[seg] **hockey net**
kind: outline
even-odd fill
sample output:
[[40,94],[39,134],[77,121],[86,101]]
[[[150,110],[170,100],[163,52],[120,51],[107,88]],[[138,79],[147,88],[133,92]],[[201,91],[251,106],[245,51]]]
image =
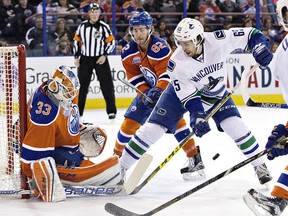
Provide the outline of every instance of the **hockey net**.
[[24,45],[18,45],[20,46],[6,47],[0,47],[0,122],[0,194],[5,191],[27,189],[25,181],[21,173],[20,161],[21,145],[26,131],[27,123],[27,118],[26,109],[27,105],[26,96],[26,50]]

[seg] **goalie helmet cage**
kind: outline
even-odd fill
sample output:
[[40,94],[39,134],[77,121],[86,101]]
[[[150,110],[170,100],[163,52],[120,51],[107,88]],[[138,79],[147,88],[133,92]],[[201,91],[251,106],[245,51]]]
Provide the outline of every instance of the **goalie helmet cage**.
[[[26,47],[22,44],[18,46],[0,47],[0,89],[1,87],[0,96],[0,190],[3,191],[28,189],[27,182],[21,170],[20,162],[21,144],[24,138],[27,127],[27,111],[26,88]],[[29,195],[22,195],[22,198],[29,198]]]

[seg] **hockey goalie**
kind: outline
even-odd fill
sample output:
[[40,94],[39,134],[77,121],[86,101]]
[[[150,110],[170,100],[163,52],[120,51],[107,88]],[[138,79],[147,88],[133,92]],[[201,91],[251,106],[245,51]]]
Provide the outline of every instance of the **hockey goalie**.
[[93,185],[98,186],[119,184],[121,179],[120,168],[117,156],[111,157],[99,164],[95,164],[87,159],[83,158],[98,156],[103,151],[107,138],[106,133],[99,127],[92,125],[84,125],[79,122],[79,113],[77,103],[80,85],[77,77],[69,67],[61,66],[53,72],[51,77],[39,87],[28,101],[28,110],[27,131],[22,145],[21,160],[21,165],[24,173],[27,177],[31,189],[45,202],[58,201],[66,200],[66,194],[63,186],[78,186]]

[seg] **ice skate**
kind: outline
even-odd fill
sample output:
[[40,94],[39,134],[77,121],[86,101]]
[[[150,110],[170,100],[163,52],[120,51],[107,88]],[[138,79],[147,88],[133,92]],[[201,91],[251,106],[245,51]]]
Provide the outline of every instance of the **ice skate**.
[[255,171],[261,185],[266,184],[273,179],[272,178],[272,177],[265,163],[262,164],[254,167]]
[[183,179],[187,181],[189,181],[197,179],[202,179],[206,177],[204,170],[205,167],[202,161],[201,155],[198,147],[198,153],[194,156],[187,159],[189,160],[185,163],[184,168],[183,167],[180,171],[183,176]]
[[243,196],[244,201],[246,204],[256,216],[280,216],[287,205],[288,204],[288,200],[286,199],[275,197],[267,197],[251,188],[246,195]]
[[126,171],[128,170],[123,167],[122,166],[120,172],[121,178],[118,184],[119,185],[123,185],[125,183],[126,179]]

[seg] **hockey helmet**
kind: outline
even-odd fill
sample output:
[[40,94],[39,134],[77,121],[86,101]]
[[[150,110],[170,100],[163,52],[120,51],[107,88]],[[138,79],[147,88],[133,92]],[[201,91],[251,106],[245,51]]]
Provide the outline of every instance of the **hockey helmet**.
[[202,25],[198,20],[190,18],[183,18],[178,24],[175,30],[174,31],[174,37],[177,44],[178,46],[179,44],[179,42],[190,41],[192,41],[195,47],[196,47],[201,44],[204,39],[204,29]]
[[277,3],[277,14],[279,23],[282,25],[286,32],[287,30],[288,32],[288,10],[287,12],[288,6],[288,0],[278,0]]
[[100,7],[99,4],[95,3],[91,3],[90,2],[88,11],[100,11]]
[[152,26],[153,20],[149,13],[145,11],[143,12],[136,12],[134,13],[129,21],[129,32],[133,40],[136,42],[136,41],[132,32],[134,26],[146,26],[146,27],[149,31],[147,38],[143,44],[146,44],[151,35],[153,31]]
[[143,12],[136,12],[134,13],[129,21],[129,26],[131,30],[134,26],[138,26],[142,25],[145,26],[149,29],[153,28],[152,27],[153,20],[149,13],[145,11]]

